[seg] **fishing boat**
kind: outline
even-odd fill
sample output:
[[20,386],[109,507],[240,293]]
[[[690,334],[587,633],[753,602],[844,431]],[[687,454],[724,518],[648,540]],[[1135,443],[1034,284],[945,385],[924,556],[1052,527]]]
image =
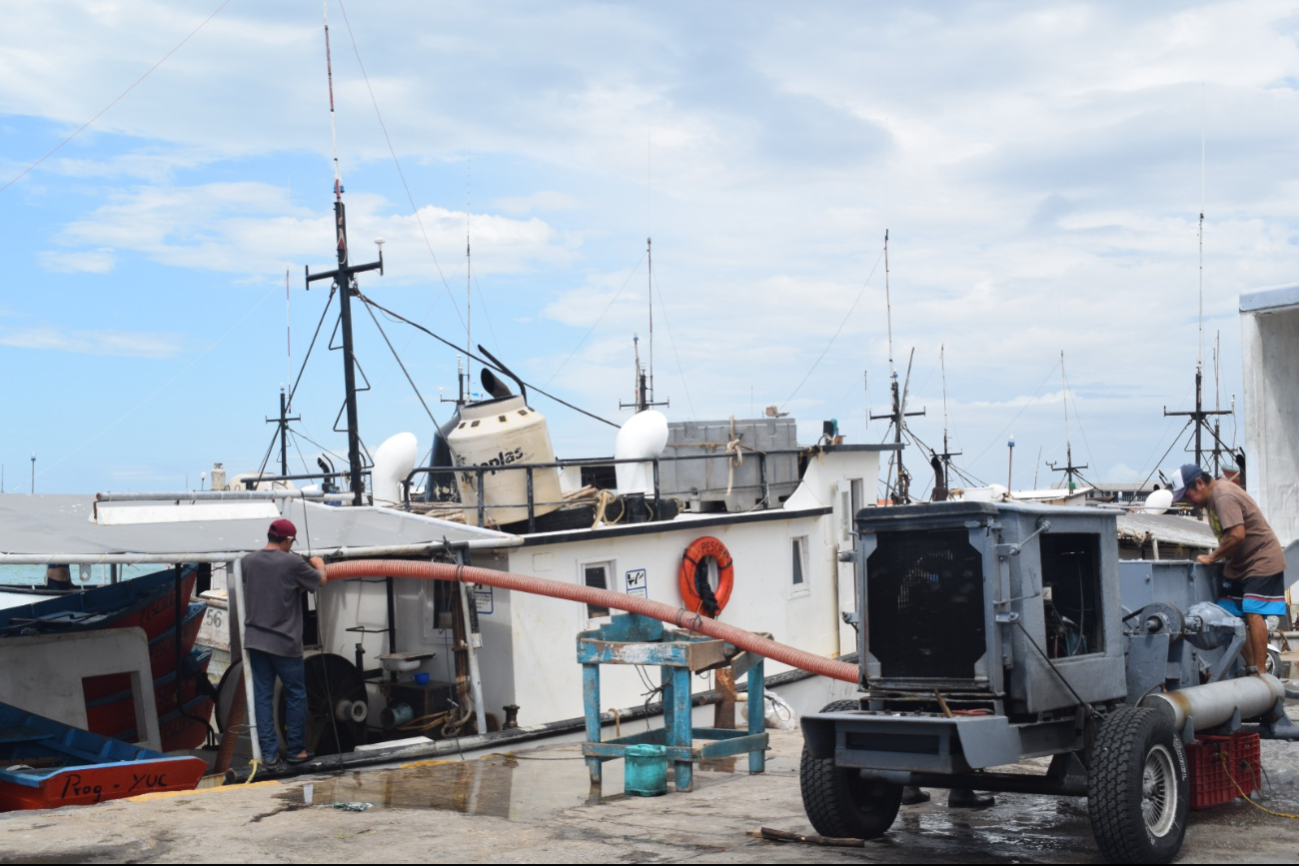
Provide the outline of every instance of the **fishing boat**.
[[0,702],[0,811],[55,808],[76,805],[91,805],[105,801],[161,791],[181,791],[194,789],[208,767],[205,761],[192,757],[175,757],[82,730]]
[[[11,636],[51,635],[107,629],[140,628],[148,639],[150,673],[161,724],[169,712],[181,716],[171,727],[179,732],[163,740],[164,749],[195,748],[205,741],[213,702],[196,703],[193,708],[180,712],[204,684],[211,653],[193,651],[207,604],[188,601],[196,582],[197,568],[192,566],[158,572],[116,584],[98,587],[0,610],[0,641]],[[139,725],[134,713],[136,708],[129,673],[89,676],[82,680],[88,730],[100,735],[132,740]],[[178,665],[182,700],[177,701]],[[177,609],[185,611],[177,628]]]

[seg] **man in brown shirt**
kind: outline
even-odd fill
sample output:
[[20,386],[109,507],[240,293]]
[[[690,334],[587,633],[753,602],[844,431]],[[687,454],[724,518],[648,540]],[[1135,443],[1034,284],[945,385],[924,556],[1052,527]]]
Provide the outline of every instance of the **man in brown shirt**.
[[1176,472],[1172,480],[1174,502],[1183,500],[1205,509],[1220,546],[1210,553],[1196,558],[1202,564],[1225,563],[1224,576],[1219,602],[1222,607],[1245,620],[1248,636],[1242,654],[1252,673],[1258,673],[1264,666],[1267,656],[1267,616],[1287,617],[1284,580],[1285,559],[1283,549],[1255,501],[1240,486],[1225,479],[1215,480],[1196,464],[1186,464]]

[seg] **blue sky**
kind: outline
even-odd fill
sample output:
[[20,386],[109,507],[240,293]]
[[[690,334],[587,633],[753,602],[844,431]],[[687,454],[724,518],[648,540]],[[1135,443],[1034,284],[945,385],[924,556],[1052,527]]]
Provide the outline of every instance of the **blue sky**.
[[[1299,277],[1299,19],[1287,3],[931,3],[385,3],[348,6],[329,2],[340,156],[356,260],[372,257],[374,237],[386,238],[387,275],[362,277],[365,293],[454,340],[464,337],[466,211],[474,250],[473,336],[529,378],[612,420],[631,394],[633,333],[646,334],[645,236],[654,236],[656,381],[671,418],[744,416],[773,403],[798,416],[807,441],[835,416],[851,441],[880,440],[885,429],[863,415],[886,404],[888,367],[881,240],[888,228],[896,358],[916,349],[911,404],[929,409],[913,426],[931,444],[941,439],[943,395],[938,346],[946,345],[948,425],[967,472],[1004,482],[1006,433],[1017,437],[1016,486],[1031,486],[1041,460],[1063,460],[1066,436],[1094,478],[1127,479],[1150,472],[1176,432],[1161,410],[1188,406],[1197,344],[1197,225],[1204,140],[1206,375],[1214,399],[1212,344],[1221,336],[1220,402],[1240,401],[1238,293]],[[302,265],[329,266],[332,168],[320,4],[232,1],[163,64],[58,152],[0,193],[6,275],[0,293],[1,457],[8,489],[27,489],[30,452],[37,451],[38,491],[178,489],[219,460],[232,472],[257,468],[286,373],[285,269],[289,270],[295,372],[326,297],[302,288]],[[220,2],[50,2],[11,5],[0,38],[0,186],[9,181],[113,100],[213,12]],[[359,314],[357,352],[374,389],[360,398],[362,435],[370,446],[406,428],[428,445],[431,426],[368,317]],[[342,399],[339,355],[322,351],[311,360],[295,408],[303,417],[303,457],[344,445],[330,429]],[[397,324],[384,324],[427,398],[455,390],[455,354]],[[613,431],[542,399],[561,457],[611,452]],[[1058,361],[1063,349],[1070,383],[1067,434]]]

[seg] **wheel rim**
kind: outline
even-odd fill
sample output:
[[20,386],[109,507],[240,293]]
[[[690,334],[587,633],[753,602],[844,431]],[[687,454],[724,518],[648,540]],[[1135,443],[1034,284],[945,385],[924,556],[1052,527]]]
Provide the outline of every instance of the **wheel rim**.
[[1176,817],[1178,792],[1173,757],[1165,746],[1157,745],[1147,755],[1142,774],[1142,816],[1147,831],[1153,837],[1163,837],[1171,831]]

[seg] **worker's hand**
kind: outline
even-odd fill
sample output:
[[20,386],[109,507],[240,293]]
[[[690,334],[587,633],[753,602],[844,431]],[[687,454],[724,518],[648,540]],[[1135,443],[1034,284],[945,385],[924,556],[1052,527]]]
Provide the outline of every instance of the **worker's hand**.
[[1201,564],[1208,565],[1214,564],[1213,559],[1208,555],[1200,555],[1196,557],[1196,561]]
[[310,565],[318,570],[322,573],[322,583],[325,582],[325,562],[320,556],[311,556],[308,561]]

